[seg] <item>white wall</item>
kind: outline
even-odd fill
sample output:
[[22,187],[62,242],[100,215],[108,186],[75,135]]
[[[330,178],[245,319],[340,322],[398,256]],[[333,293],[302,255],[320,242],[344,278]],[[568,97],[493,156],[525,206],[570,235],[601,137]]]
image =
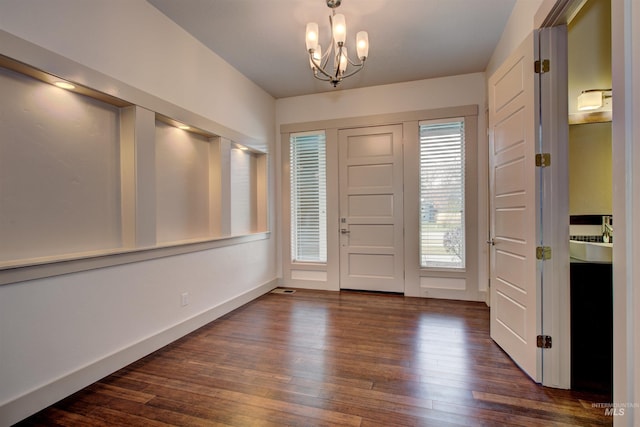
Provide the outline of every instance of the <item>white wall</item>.
[[15,35],[108,75],[114,78],[194,112],[213,119],[249,136],[263,139],[273,127],[273,98],[174,23],[144,0],[110,0],[106,1],[60,0],[53,2],[37,0],[8,0],[0,3],[0,28]]
[[[488,185],[488,170],[485,103],[485,73],[472,74],[347,90],[337,90],[325,93],[280,99],[276,100],[276,125],[307,122],[424,110],[475,104],[479,105],[478,130],[478,178],[477,182],[479,223],[478,235],[480,243],[478,247],[479,258],[478,263],[479,268],[477,285],[480,291],[485,291],[487,282],[487,249],[486,244],[488,213],[487,197]],[[406,229],[405,233],[417,233],[420,231]],[[277,200],[278,210],[282,205],[282,200]],[[281,160],[281,153],[276,153],[276,159]],[[279,186],[283,177],[279,175],[278,180]],[[281,171],[281,167],[276,168]]]
[[612,156],[611,123],[592,123],[569,126],[569,215],[595,215],[610,214],[612,210]]
[[[611,1],[588,1],[576,15],[568,26],[568,106],[569,114],[581,113],[577,108],[577,97],[585,90],[601,88],[606,89],[611,87],[611,58],[612,54],[611,37]],[[606,99],[603,107],[595,111],[611,111],[611,99]]]
[[538,10],[544,2],[550,0],[518,0],[515,5],[501,37],[487,65],[485,72],[488,78],[492,75],[514,49],[518,47],[522,42],[534,29],[534,18]]
[[250,233],[254,230],[252,222],[252,207],[255,203],[255,191],[252,182],[255,178],[255,160],[250,152],[242,150],[238,148],[232,148],[230,155],[231,181],[230,187],[231,191],[231,234],[233,235]]
[[[271,238],[210,250],[0,286],[0,425],[10,424],[183,334],[223,312],[236,303],[248,300],[271,288],[276,275],[275,238]],[[230,129],[228,137],[241,136],[269,150],[273,149],[275,102],[271,97],[191,37],[143,0],[113,0],[105,1],[59,0],[55,2],[13,0],[0,3],[0,38],[0,53],[116,95],[121,95],[130,87],[174,104],[220,124],[221,129]],[[47,49],[18,49],[8,33]],[[92,74],[81,72],[85,66],[105,74],[90,81]],[[189,292],[189,305],[181,307],[182,292]],[[58,54],[79,63],[77,70],[65,59]],[[269,194],[275,194],[275,188],[270,185]]]
[[0,78],[0,176],[0,263],[63,254],[118,248],[122,246],[118,171],[119,167],[119,111],[116,107],[60,89],[6,69],[0,69]]
[[211,144],[205,137],[156,121],[156,148],[155,152],[156,170],[156,208],[157,242],[162,243],[201,238],[210,237],[209,216],[209,175],[219,171],[210,170],[209,164]]
[[[481,93],[484,88],[484,72],[465,75],[439,78],[410,82],[347,90],[338,90],[317,94],[278,99],[276,103],[276,121],[278,128],[281,124],[306,122],[393,113],[474,104],[484,105],[484,94]],[[481,111],[480,119],[484,120],[484,111]],[[484,129],[484,122],[480,127]]]

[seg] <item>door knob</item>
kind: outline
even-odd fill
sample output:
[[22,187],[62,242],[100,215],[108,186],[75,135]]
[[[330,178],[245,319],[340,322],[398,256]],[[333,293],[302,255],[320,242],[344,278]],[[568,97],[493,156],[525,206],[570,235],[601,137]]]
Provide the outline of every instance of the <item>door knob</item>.
[[486,243],[492,245],[490,246],[495,246],[495,241],[492,237],[491,239],[486,241]]
[[350,232],[350,231],[344,228],[343,228],[339,231],[343,234],[349,234]]

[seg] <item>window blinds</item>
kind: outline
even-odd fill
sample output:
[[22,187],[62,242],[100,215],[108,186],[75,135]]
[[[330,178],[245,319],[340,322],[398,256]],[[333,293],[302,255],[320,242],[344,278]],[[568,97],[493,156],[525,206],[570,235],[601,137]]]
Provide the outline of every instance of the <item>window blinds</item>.
[[461,269],[465,267],[465,195],[464,186],[465,182],[464,151],[464,120],[446,121],[420,122],[420,251],[421,267]]
[[290,138],[291,222],[291,257],[293,262],[326,262],[327,258],[326,239],[326,163],[325,134],[323,131],[292,134]]

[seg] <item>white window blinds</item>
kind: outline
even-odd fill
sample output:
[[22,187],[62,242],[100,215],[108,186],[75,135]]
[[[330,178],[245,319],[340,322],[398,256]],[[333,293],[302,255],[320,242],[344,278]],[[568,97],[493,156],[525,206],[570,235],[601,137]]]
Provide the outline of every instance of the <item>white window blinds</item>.
[[291,234],[291,257],[293,262],[326,262],[327,258],[326,237],[326,162],[325,135],[324,131],[291,134],[290,141]]
[[465,268],[465,214],[464,121],[460,119],[444,121],[420,122],[420,251],[421,267],[430,268],[446,268],[461,269]]

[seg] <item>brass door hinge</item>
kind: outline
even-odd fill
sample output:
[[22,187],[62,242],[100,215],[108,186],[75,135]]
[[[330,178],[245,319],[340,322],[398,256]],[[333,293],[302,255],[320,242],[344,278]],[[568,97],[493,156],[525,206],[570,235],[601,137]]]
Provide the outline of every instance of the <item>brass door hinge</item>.
[[536,247],[536,259],[541,260],[547,260],[551,258],[551,247],[545,246],[538,246],[540,247]]
[[541,348],[545,349],[552,348],[552,337],[547,335],[538,335],[537,338],[537,348]]
[[551,154],[549,153],[537,153],[535,157],[535,163],[536,167],[546,167],[550,166],[551,160]]
[[550,60],[546,59],[541,61],[537,59],[534,63],[534,69],[535,73],[540,74],[545,73],[550,71]]

